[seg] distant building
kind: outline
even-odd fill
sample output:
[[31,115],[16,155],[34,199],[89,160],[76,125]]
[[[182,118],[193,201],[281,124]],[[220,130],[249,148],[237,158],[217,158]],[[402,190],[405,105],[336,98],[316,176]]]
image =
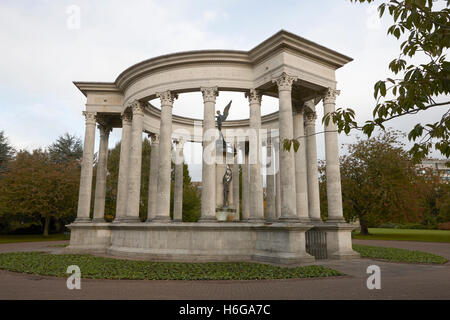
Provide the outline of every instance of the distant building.
[[419,174],[425,174],[427,170],[432,170],[433,173],[439,175],[442,180],[446,182],[450,182],[450,167],[446,167],[446,163],[450,161],[450,160],[426,159],[422,161],[422,163],[417,165],[416,167]]

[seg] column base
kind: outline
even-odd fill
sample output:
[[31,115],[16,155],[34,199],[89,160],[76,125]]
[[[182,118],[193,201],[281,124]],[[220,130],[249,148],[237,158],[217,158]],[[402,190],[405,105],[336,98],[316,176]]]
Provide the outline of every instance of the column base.
[[253,223],[264,223],[266,222],[265,219],[261,218],[254,218],[250,217],[248,220],[248,222]]
[[338,223],[345,224],[346,222],[344,218],[330,218],[326,220],[326,223],[336,223],[334,224]]
[[92,221],[92,223],[104,223],[106,222],[104,218],[94,218]]
[[278,221],[283,222],[299,222],[299,218],[296,216],[280,216],[278,219]]
[[170,215],[169,217],[167,216],[162,216],[160,215],[158,216],[159,215],[155,216],[152,220],[152,221],[157,222],[171,222]]
[[216,216],[207,216],[203,217],[199,217],[201,218],[197,221],[200,222],[217,222],[217,220]]
[[138,218],[140,217],[124,217],[120,219],[120,223],[139,223],[142,221]]
[[92,221],[88,216],[87,218],[85,217],[79,218],[77,217],[74,222],[75,223],[88,223]]

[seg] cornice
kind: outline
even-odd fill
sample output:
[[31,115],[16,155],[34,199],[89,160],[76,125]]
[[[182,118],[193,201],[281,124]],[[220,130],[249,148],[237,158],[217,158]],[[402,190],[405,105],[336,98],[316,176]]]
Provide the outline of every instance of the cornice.
[[113,83],[109,82],[74,82],[78,89],[85,95],[89,92],[111,93],[112,92],[122,94],[129,85],[143,77],[159,71],[181,66],[189,65],[212,64],[243,64],[252,66],[278,53],[283,50],[287,50],[292,53],[301,56],[307,57],[317,62],[328,66],[334,69],[337,69],[354,60],[349,57],[294,34],[284,30],[281,30],[252,49],[248,51],[226,50],[202,50],[181,52],[168,54],[152,58],[138,63],[128,68],[121,73]]

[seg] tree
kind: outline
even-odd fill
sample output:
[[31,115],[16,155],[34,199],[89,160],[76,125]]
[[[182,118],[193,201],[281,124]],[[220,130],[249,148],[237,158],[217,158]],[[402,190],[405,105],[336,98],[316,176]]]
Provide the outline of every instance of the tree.
[[78,192],[80,172],[78,163],[74,161],[63,163],[55,163],[47,152],[40,150],[35,150],[31,153],[24,151],[19,151],[14,161],[10,162],[6,172],[0,182],[0,203],[4,206],[6,211],[13,215],[38,216],[44,220],[44,225],[43,232],[44,236],[48,236],[51,218],[70,217],[74,218],[76,214]]
[[421,169],[425,171],[421,173],[419,177],[419,182],[416,189],[418,194],[422,195],[423,201],[421,205],[424,209],[423,219],[421,223],[423,227],[433,229],[437,228],[440,223],[445,223],[450,221],[450,183],[443,182],[439,174],[432,171],[432,169]]
[[0,131],[0,173],[2,173],[5,169],[7,165],[8,161],[10,161],[13,157],[15,152],[13,147],[9,144],[7,139],[3,131]]
[[[334,113],[325,115],[323,122],[327,123],[331,120],[337,124],[339,132],[343,131],[347,134],[353,129],[361,129],[369,138],[376,127],[385,130],[385,123],[393,119],[438,108],[443,110],[442,118],[438,121],[426,124],[416,123],[407,136],[410,141],[414,141],[414,145],[409,151],[417,160],[426,156],[433,147],[438,150],[446,157],[450,157],[450,111],[449,107],[450,79],[450,63],[445,57],[450,44],[450,12],[448,8],[450,1],[420,0],[390,0],[380,4],[378,10],[381,18],[387,12],[392,16],[394,23],[387,31],[388,35],[393,35],[397,40],[403,36],[404,40],[400,45],[400,52],[398,57],[390,62],[389,68],[397,77],[378,81],[374,86],[374,96],[377,100],[373,112],[373,118],[360,127],[354,119],[355,115],[354,110],[338,108]],[[442,6],[446,2],[447,8],[435,10],[438,1]],[[371,3],[375,0],[350,0],[354,2],[364,2]]]
[[81,139],[75,136],[68,133],[64,133],[66,134],[59,136],[57,140],[53,144],[48,147],[48,151],[50,156],[53,161],[61,163],[65,163],[70,162],[75,160],[80,161],[83,154],[83,150],[82,143]]
[[[362,234],[368,234],[368,227],[387,222],[413,222],[420,221],[423,211],[420,205],[421,195],[416,193],[417,178],[414,163],[408,153],[403,148],[403,144],[399,142],[402,135],[398,132],[389,130],[366,140],[359,139],[356,143],[348,145],[348,155],[341,156],[341,175],[344,217],[348,220],[359,219]],[[322,187],[326,182],[326,175],[322,173],[321,178]],[[322,192],[322,201],[326,203],[326,192]],[[322,165],[322,171],[327,170]],[[321,213],[326,217],[326,211]]]

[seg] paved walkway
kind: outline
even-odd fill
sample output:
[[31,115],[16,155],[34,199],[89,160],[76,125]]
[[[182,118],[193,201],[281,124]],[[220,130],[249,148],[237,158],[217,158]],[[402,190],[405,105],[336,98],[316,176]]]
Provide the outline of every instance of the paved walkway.
[[[450,264],[440,265],[408,264],[382,262],[365,259],[347,261],[321,261],[320,263],[345,273],[345,277],[313,279],[246,281],[142,281],[120,280],[94,280],[82,279],[81,290],[67,290],[66,279],[22,274],[4,271],[0,271],[0,299],[264,299],[450,299]],[[413,249],[436,253],[450,259],[450,244],[415,242],[355,240],[355,243]],[[62,249],[54,246],[65,242],[42,242],[38,243],[0,244],[0,252],[37,250],[57,253]],[[366,286],[367,275],[366,268],[373,263],[381,267],[381,290],[368,290]]]

